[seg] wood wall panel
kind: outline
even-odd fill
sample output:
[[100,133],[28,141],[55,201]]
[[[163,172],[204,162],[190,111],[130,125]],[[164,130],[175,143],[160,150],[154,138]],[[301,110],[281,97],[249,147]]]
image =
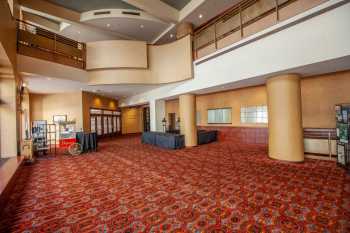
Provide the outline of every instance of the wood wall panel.
[[122,132],[123,134],[140,133],[143,131],[143,116],[142,107],[133,107],[129,108],[122,108]]
[[90,108],[94,108],[110,110],[117,110],[118,108],[118,102],[117,100],[102,96],[92,93],[83,91],[82,94],[82,107],[83,127],[84,131],[89,132],[90,132]]

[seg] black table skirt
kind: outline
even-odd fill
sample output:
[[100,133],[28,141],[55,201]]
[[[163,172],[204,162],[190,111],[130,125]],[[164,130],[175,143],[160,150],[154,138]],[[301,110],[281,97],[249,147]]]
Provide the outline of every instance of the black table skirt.
[[90,152],[93,151],[97,151],[97,145],[98,147],[97,138],[97,134],[95,133],[90,133],[78,132],[76,135],[77,142],[81,145],[82,149],[82,153]]

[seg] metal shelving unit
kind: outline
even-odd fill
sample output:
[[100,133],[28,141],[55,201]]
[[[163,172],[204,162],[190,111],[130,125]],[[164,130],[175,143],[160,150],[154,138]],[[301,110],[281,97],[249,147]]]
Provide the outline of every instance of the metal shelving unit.
[[56,125],[54,124],[49,124],[44,120],[39,120],[37,121],[33,121],[32,124],[32,136],[33,142],[34,152],[39,155],[45,155],[49,153],[54,153],[55,155],[57,151],[56,148]]
[[337,143],[337,163],[338,165],[344,167],[349,173],[350,171],[350,104],[340,104],[335,106],[336,114],[336,121]]

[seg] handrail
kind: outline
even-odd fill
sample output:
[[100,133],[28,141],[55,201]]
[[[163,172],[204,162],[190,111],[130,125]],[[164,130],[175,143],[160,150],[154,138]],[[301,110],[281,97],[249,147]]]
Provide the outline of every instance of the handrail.
[[[225,11],[219,15],[211,19],[207,22],[198,27],[194,32],[194,53],[195,59],[199,59],[198,51],[215,43],[215,50],[219,49],[218,48],[218,42],[234,33],[240,31],[240,39],[244,39],[244,29],[265,17],[274,14],[276,15],[275,19],[275,23],[280,22],[280,11],[291,4],[301,0],[243,0]],[[218,32],[218,26],[221,22],[223,24],[229,20],[234,18],[232,17],[237,17],[235,20],[233,25],[228,24],[221,26],[226,26],[222,33]],[[243,18],[243,12],[245,14],[246,22]],[[318,2],[323,2],[326,0],[321,0]],[[203,39],[202,44],[200,40],[200,39]]]
[[[86,47],[85,43],[79,42],[66,37],[62,36],[50,31],[30,23],[19,20],[17,20],[17,48],[18,52],[22,54],[40,58],[49,60],[83,69],[85,69],[86,65]],[[38,50],[45,56],[39,57],[39,55],[34,52],[28,52],[33,49]]]

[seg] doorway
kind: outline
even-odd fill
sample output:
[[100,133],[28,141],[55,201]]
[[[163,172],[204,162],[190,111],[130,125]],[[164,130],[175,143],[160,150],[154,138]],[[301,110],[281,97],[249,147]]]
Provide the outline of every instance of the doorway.
[[176,130],[176,114],[174,113],[168,113],[169,126],[168,129],[169,131],[173,131]]

